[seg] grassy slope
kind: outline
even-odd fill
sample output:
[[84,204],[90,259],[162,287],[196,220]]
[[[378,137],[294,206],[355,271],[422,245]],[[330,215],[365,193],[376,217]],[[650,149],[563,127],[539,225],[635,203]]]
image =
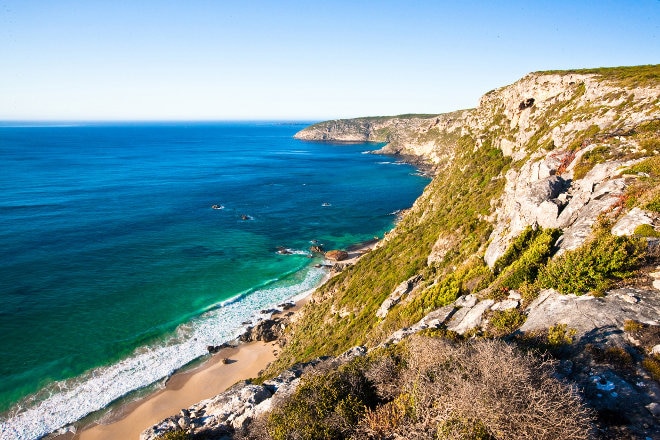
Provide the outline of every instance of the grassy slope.
[[[302,317],[289,331],[289,342],[276,363],[266,373],[272,375],[292,364],[319,356],[337,354],[357,344],[373,345],[399,328],[412,324],[432,310],[452,301],[459,295],[491,286],[491,290],[503,282],[484,265],[482,257],[492,226],[485,218],[491,213],[491,201],[501,196],[504,185],[503,173],[513,164],[492,146],[495,137],[511,135],[495,109],[492,124],[481,132],[456,138],[439,132],[439,143],[451,141],[455,156],[438,174],[399,225],[385,245],[367,255],[357,264],[335,277],[318,291]],[[657,85],[660,81],[660,65],[649,66],[543,72],[539,74],[593,73],[624,88],[646,85]],[[528,151],[537,151],[550,128],[577,118],[589,117],[590,108],[572,107],[570,102],[551,107],[545,114],[535,116],[547,120],[538,136],[532,136],[527,146]],[[656,182],[660,184],[660,170],[656,159],[648,159],[646,166],[648,176],[632,187],[629,205],[639,205],[652,208],[660,204]],[[393,308],[383,322],[376,318],[375,311],[398,284],[416,274],[423,274],[423,285],[407,300]],[[633,133],[645,147],[639,156],[658,154],[660,135],[657,124],[650,123]],[[530,264],[537,273],[547,262],[547,242],[530,241],[529,246],[546,246],[546,253],[534,254],[535,249],[530,250],[516,269],[524,274]],[[446,253],[440,261],[427,266],[427,258],[439,237],[445,237],[449,245]],[[590,133],[575,133],[575,145],[579,147],[586,135],[595,136]],[[589,168],[599,161],[610,159],[613,155],[605,154],[584,166]],[[571,112],[561,114],[562,108],[568,108]],[[578,97],[583,93],[578,87],[575,92]],[[521,252],[517,255],[522,259],[526,252]],[[475,139],[481,140],[478,148]],[[555,233],[549,232],[543,239]]]

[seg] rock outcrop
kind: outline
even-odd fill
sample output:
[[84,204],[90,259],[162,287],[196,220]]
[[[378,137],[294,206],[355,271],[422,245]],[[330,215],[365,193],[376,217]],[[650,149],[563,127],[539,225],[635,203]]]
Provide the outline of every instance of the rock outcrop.
[[411,292],[421,280],[422,278],[419,274],[405,281],[395,288],[393,292],[389,295],[381,305],[375,315],[379,318],[384,318],[392,307],[399,303],[403,297]]
[[[596,219],[620,203],[626,189],[635,177],[624,173],[636,160],[608,160],[594,166],[584,175],[575,176],[575,168],[584,156],[605,146],[622,154],[639,151],[639,143],[630,137],[639,124],[660,119],[660,108],[657,101],[660,90],[656,84],[625,88],[613,80],[607,81],[595,74],[538,72],[529,74],[514,84],[491,91],[482,96],[478,108],[439,115],[411,115],[328,121],[311,126],[296,134],[296,138],[308,140],[359,141],[387,142],[380,153],[404,155],[432,165],[437,168],[447,166],[454,158],[455,145],[463,135],[477,136],[477,144],[490,137],[494,145],[520,165],[509,169],[505,176],[505,189],[499,201],[492,201],[495,208],[491,218],[495,226],[484,258],[491,267],[516,236],[529,225],[563,229],[564,235],[558,245],[564,250],[574,249],[583,243]],[[449,237],[438,237],[437,250],[429,258],[430,262],[439,260]]]

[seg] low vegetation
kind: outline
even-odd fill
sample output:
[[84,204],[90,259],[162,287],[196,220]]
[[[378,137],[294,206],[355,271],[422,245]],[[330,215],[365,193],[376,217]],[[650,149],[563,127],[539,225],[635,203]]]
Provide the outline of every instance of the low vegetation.
[[554,363],[547,359],[523,352],[501,341],[482,340],[456,343],[436,338],[418,336],[398,345],[374,351],[366,358],[358,358],[338,370],[314,372],[303,381],[297,391],[257,424],[261,429],[251,431],[245,438],[300,439],[374,439],[405,438],[410,440],[435,438],[450,439],[588,439],[592,430],[593,414],[585,406],[576,390],[553,377]]
[[541,270],[536,284],[540,288],[553,288],[561,293],[580,295],[590,292],[601,293],[614,281],[629,277],[640,264],[645,256],[646,244],[642,240],[625,236],[614,236],[606,228],[601,227],[594,237],[578,249],[566,252],[560,256],[552,260]]
[[599,76],[603,80],[615,83],[617,86],[627,88],[642,87],[650,85],[657,85],[660,80],[660,65],[647,65],[643,66],[632,66],[610,67],[605,67],[585,69],[561,70],[555,70],[539,72],[545,74],[594,74]]

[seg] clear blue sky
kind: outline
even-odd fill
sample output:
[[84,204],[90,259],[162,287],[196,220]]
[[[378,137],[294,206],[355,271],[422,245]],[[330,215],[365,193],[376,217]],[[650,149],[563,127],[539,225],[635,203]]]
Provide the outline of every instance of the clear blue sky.
[[116,120],[273,119],[316,119],[409,113],[436,113],[477,106],[479,97],[488,90],[514,82],[526,73],[539,70],[660,63],[660,0],[540,1],[410,1],[268,1],[64,0],[60,1],[0,0],[0,119]]

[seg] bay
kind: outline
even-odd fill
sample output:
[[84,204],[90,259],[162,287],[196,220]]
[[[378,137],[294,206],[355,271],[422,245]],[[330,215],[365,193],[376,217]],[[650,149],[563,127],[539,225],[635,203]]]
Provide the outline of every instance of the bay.
[[[103,407],[126,393],[152,383],[205,353],[207,345],[219,344],[238,335],[243,321],[252,319],[259,310],[315,287],[326,274],[313,266],[320,259],[307,253],[312,241],[323,243],[326,249],[341,248],[382,235],[394,225],[393,212],[410,206],[428,182],[411,167],[388,157],[363,153],[380,146],[372,144],[342,144],[303,142],[292,137],[305,123],[259,122],[228,122],[220,123],[192,123],[0,124],[0,325],[0,404],[2,432],[31,439]],[[278,247],[291,249],[291,255],[278,254]]]

